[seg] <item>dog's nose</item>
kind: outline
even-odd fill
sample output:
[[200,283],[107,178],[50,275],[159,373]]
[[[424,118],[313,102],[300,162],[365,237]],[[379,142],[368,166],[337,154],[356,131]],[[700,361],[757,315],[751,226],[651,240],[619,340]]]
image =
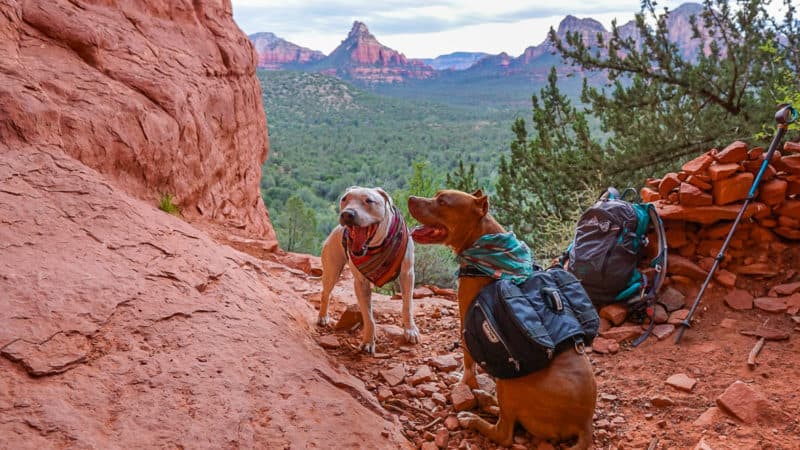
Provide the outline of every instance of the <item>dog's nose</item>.
[[355,211],[350,209],[344,209],[340,214],[340,223],[344,225],[349,225],[353,223],[355,221],[356,215]]

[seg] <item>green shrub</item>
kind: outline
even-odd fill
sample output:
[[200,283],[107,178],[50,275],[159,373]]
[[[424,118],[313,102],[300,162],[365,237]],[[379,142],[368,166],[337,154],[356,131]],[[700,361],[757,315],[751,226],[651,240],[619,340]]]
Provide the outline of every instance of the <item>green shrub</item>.
[[175,198],[170,194],[165,193],[161,195],[158,207],[161,210],[175,216],[180,216],[180,210],[178,206],[174,204]]

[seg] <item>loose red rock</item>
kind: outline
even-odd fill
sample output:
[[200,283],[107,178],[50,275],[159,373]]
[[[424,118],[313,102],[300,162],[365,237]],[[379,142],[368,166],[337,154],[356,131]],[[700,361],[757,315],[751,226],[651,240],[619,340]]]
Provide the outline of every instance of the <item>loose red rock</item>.
[[690,377],[683,373],[679,373],[671,376],[666,380],[666,384],[676,388],[677,389],[689,392],[693,389],[696,384],[697,380]]
[[756,390],[741,381],[736,381],[725,390],[716,400],[717,405],[723,410],[745,423],[754,423],[770,412],[771,406],[766,398]]
[[461,383],[456,383],[451,391],[451,398],[455,411],[463,411],[471,409],[477,405],[477,401],[468,385]]
[[725,179],[717,181],[713,186],[713,199],[715,205],[723,206],[745,199],[751,187],[754,177],[752,173],[741,173]]
[[735,141],[716,154],[716,159],[720,164],[731,163],[735,163],[747,159],[748,155],[746,143],[741,141]]
[[731,308],[735,310],[749,310],[753,308],[753,304],[754,298],[750,293],[744,290],[740,289],[735,289],[727,294],[724,300],[725,304]]

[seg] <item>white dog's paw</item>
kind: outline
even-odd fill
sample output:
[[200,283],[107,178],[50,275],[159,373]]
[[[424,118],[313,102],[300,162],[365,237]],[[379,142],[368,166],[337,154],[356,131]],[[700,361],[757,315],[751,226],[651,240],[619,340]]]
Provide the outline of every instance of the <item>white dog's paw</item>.
[[479,419],[478,416],[473,413],[466,411],[461,411],[457,416],[458,421],[461,428],[467,429],[471,427],[474,422]]
[[375,342],[373,339],[372,341],[362,342],[359,347],[360,350],[368,354],[373,355],[375,354],[376,346]]
[[418,328],[415,326],[404,329],[404,337],[406,342],[412,344],[418,344],[420,341],[420,334]]
[[324,315],[326,316],[319,316],[317,322],[318,325],[323,327],[327,326],[331,324],[332,320],[329,315]]

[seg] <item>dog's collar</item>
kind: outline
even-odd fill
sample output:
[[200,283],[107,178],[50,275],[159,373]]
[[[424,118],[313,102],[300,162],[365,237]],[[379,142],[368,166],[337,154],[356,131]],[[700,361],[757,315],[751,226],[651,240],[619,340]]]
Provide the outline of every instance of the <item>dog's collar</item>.
[[530,251],[525,243],[517,239],[513,232],[482,235],[477,241],[456,256],[460,263],[458,277],[477,277],[482,276],[497,279],[509,279],[516,284],[520,284],[529,278],[533,272],[533,262]]
[[374,284],[380,287],[398,276],[401,268],[410,236],[408,229],[402,215],[397,208],[393,206],[392,213],[386,236],[380,244],[373,247],[368,246],[370,238],[360,254],[353,253],[348,244],[349,237],[346,229],[342,236],[342,242],[346,254],[361,273]]

